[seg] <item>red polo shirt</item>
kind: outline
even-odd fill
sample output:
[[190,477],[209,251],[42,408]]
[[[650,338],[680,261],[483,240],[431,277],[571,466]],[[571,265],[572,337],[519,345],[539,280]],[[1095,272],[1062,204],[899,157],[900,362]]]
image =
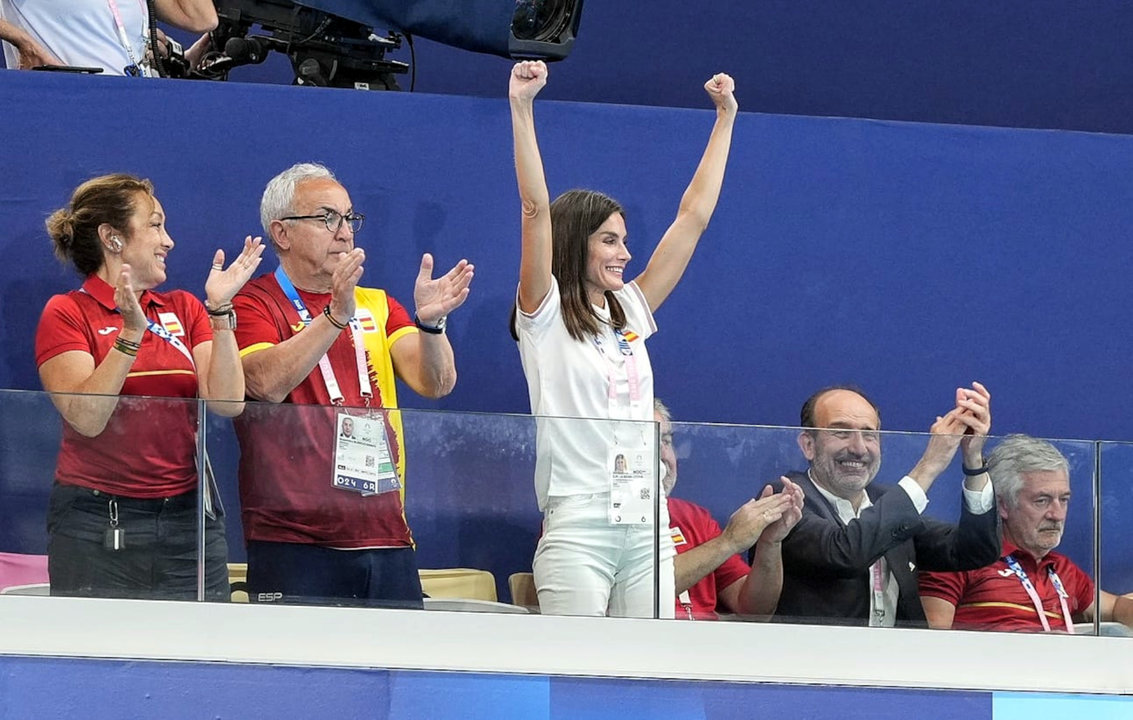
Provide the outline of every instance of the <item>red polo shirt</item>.
[[[677,553],[681,554],[720,535],[723,531],[706,509],[688,501],[670,497],[668,503],[671,530]],[[717,620],[718,590],[726,588],[749,574],[751,569],[738,555],[733,555],[711,573],[703,578],[688,590],[693,619],[702,620]],[[688,612],[677,597],[675,617],[679,619],[688,619]]]
[[[175,400],[121,397],[104,431],[95,438],[84,437],[64,421],[56,474],[59,483],[91,488],[126,497],[147,498],[167,497],[190,491],[198,485],[195,464],[198,384],[193,362],[173,345],[147,330],[142,337],[141,347],[119,394],[123,396],[153,396]],[[79,290],[51,297],[41,316],[36,335],[36,366],[65,352],[76,351],[91,355],[97,368],[110,351],[123,325],[122,317],[115,309],[114,288],[93,274]],[[176,336],[190,352],[194,346],[213,339],[206,312],[199,300],[182,290],[164,293],[144,291],[139,302],[146,316]]]
[[1039,561],[1025,551],[1004,541],[1001,557],[994,564],[977,570],[958,572],[921,572],[918,578],[920,595],[943,599],[956,607],[953,628],[1041,632],[1043,628],[1033,603],[1020,581],[1004,560],[1007,555],[1013,555],[1032,583],[1040,599],[1051,629],[1065,631],[1066,627],[1056,589],[1049,576],[1050,568],[1059,576],[1068,595],[1067,603],[1072,616],[1080,616],[1094,601],[1094,585],[1090,577],[1068,558],[1056,552],[1049,552]]
[[[243,528],[246,540],[311,544],[344,549],[410,546],[412,541],[398,491],[366,496],[332,487],[337,415],[342,409],[334,407],[318,366],[286,396],[283,404],[249,403],[234,423],[241,448],[239,478]],[[404,307],[379,289],[356,288],[356,317],[364,343],[364,356],[373,393],[371,408],[393,408],[397,406],[395,378],[390,349],[397,340],[418,331]],[[271,273],[249,281],[233,300],[239,319],[236,336],[242,357],[270,348],[304,331],[304,324]],[[352,333],[344,330],[326,353],[347,407],[364,408]],[[405,466],[400,417],[396,413],[385,413],[390,449],[404,488]],[[296,291],[314,318],[329,304],[332,295]]]

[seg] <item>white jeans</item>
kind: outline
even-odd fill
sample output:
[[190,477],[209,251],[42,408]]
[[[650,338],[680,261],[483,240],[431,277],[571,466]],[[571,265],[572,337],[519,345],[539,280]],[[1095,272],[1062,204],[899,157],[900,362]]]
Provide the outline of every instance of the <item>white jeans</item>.
[[660,618],[673,618],[675,586],[673,563],[675,552],[670,533],[667,505],[661,504],[659,558],[655,564],[654,554],[655,529],[649,525],[610,525],[607,515],[609,494],[550,497],[545,513],[543,534],[538,545],[533,563],[534,578],[542,614],[633,617],[654,618],[654,566],[659,572]]

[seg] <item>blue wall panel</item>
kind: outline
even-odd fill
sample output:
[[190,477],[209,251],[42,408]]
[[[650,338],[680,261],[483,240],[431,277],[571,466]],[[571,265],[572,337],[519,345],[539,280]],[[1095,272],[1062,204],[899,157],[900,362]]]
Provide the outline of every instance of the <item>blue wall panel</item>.
[[[1068,129],[1133,133],[1133,97],[1126,90],[1133,81],[1133,12],[1124,0],[947,0],[759,0],[751,3],[728,0],[652,0],[647,4],[590,0],[585,5],[579,36],[570,58],[555,68],[548,97],[578,101],[700,107],[699,87],[710,74],[726,70],[741,80],[743,104],[750,110],[790,114],[859,117],[928,122]],[[503,92],[508,60],[457,49],[417,38],[417,91],[495,97]],[[273,54],[265,65],[239,68],[232,73],[234,79],[289,83],[293,76],[287,58]],[[407,62],[412,58],[407,46],[390,57]]]
[[491,674],[222,665],[199,663],[175,663],[0,657],[0,720],[81,716],[90,720],[117,718],[286,718],[373,720],[492,720],[507,718],[527,720],[641,720],[675,716],[685,720],[736,720],[773,715],[825,720],[922,718],[926,720],[991,720],[992,693],[901,689],[823,687],[747,683],[697,682]]
[[[720,207],[681,286],[657,315],[662,330],[650,343],[659,389],[679,419],[793,425],[802,401],[817,386],[851,380],[872,391],[888,429],[923,430],[952,404],[952,388],[980,378],[994,393],[994,431],[1077,437],[1133,438],[1133,420],[1125,410],[1126,364],[1133,342],[1123,330],[1130,301],[1128,232],[1133,226],[1133,137],[758,115],[740,116]],[[176,242],[167,286],[200,291],[214,247],[236,248],[245,234],[258,232],[257,205],[265,180],[293,161],[316,159],[335,167],[368,221],[359,241],[369,251],[365,280],[408,302],[420,254],[430,250],[445,267],[466,256],[478,265],[472,295],[450,324],[461,376],[454,394],[437,403],[404,394],[407,407],[512,412],[527,410],[526,389],[506,323],[518,266],[518,224],[506,103],[500,100],[226,84],[153,82],[0,73],[0,105],[21,109],[7,115],[0,165],[0,284],[0,387],[37,388],[32,343],[38,313],[49,296],[77,285],[77,278],[54,261],[41,223],[76,183],[96,173],[127,170],[154,178]],[[711,112],[547,102],[537,109],[552,192],[582,185],[607,190],[626,205],[634,268],[640,269],[672,216],[711,125]],[[501,538],[529,559],[533,515]],[[455,483],[466,464],[421,465]],[[493,479],[478,476],[467,484],[489,498]],[[440,502],[436,536],[454,538]],[[792,451],[770,475],[799,466]],[[529,486],[503,503],[532,501]]]
[[[952,387],[980,378],[994,394],[995,428],[1051,436],[1131,438],[1133,426],[1121,394],[1131,343],[1122,330],[1131,292],[1126,273],[1133,257],[1126,235],[1133,226],[1133,140],[1128,137],[744,114],[738,122],[733,154],[718,211],[681,286],[657,315],[661,331],[651,343],[659,395],[669,398],[678,419],[794,424],[802,401],[816,386],[854,380],[876,395],[888,429],[923,430],[952,403]],[[78,283],[52,259],[41,221],[79,181],[96,173],[125,169],[154,178],[176,241],[168,285],[199,291],[214,247],[236,248],[244,234],[258,232],[257,205],[265,180],[290,162],[319,158],[336,169],[368,221],[359,241],[369,252],[365,278],[408,302],[420,252],[433,251],[445,268],[466,255],[478,265],[471,299],[453,316],[452,335],[462,376],[453,395],[437,404],[406,396],[406,405],[496,411],[525,411],[526,391],[506,322],[518,266],[518,225],[506,105],[497,101],[261,86],[170,83],[130,84],[107,78],[51,78],[12,73],[0,76],[0,100],[22,110],[9,116],[0,170],[0,248],[11,261],[1,271],[0,386],[37,388],[31,343],[39,310],[49,295]],[[581,185],[607,190],[627,206],[633,269],[639,270],[670,220],[711,125],[710,112],[544,103],[538,114],[553,193]]]

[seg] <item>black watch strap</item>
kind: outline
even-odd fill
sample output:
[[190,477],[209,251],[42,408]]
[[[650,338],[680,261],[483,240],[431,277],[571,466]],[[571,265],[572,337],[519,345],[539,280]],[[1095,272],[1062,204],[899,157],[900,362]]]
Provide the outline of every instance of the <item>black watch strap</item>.
[[437,320],[437,326],[430,326],[423,324],[419,318],[414,314],[414,323],[419,330],[428,334],[436,334],[434,335],[444,334],[446,317],[443,316]]

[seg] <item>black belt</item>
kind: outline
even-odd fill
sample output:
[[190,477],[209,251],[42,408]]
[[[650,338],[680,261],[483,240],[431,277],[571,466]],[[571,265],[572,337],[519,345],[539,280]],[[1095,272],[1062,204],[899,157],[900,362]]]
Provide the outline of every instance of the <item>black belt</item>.
[[198,504],[198,491],[194,489],[182,494],[161,498],[137,498],[115,495],[107,492],[80,486],[69,486],[63,485],[62,488],[105,502],[112,500],[116,501],[119,507],[149,512],[158,512],[164,510],[187,510],[196,508]]

